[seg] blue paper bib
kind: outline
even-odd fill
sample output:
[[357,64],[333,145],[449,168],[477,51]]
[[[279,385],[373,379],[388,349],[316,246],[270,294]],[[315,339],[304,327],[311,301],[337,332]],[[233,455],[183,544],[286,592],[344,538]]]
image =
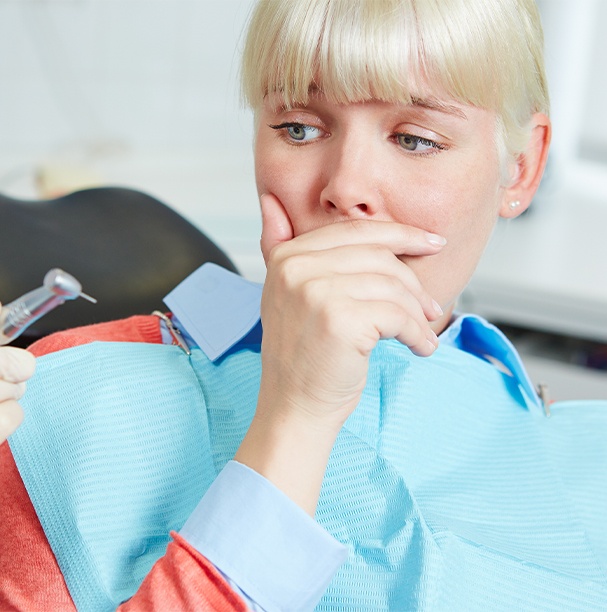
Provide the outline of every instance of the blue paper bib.
[[[336,441],[324,481],[317,513],[317,521],[351,551],[317,608],[321,610],[594,610],[607,608],[607,538],[603,526],[607,510],[607,402],[553,404],[551,419],[529,410],[512,379],[481,359],[454,348],[442,345],[432,358],[417,358],[396,341],[381,341],[372,355],[367,385],[361,401]],[[134,593],[155,561],[165,552],[169,531],[179,529],[225,463],[233,457],[254,413],[260,377],[259,347],[244,347],[213,363],[197,348],[189,358],[178,347],[127,343],[94,343],[42,357],[24,399],[25,423],[10,441],[15,460],[78,609],[111,610]]]

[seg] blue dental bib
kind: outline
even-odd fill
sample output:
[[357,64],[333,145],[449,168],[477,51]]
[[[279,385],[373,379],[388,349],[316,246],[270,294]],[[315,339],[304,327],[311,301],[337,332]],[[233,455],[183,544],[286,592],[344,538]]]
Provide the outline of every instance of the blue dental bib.
[[[316,520],[351,550],[319,605],[317,610],[607,610],[607,538],[602,523],[607,515],[607,405],[604,401],[554,404],[551,418],[529,409],[513,379],[475,356],[450,346],[441,346],[431,358],[417,358],[396,341],[381,341],[372,354],[367,385],[360,403],[338,437],[325,475]],[[223,465],[232,458],[254,414],[260,377],[259,346],[244,346],[213,363],[197,348],[189,357],[176,346],[98,342],[42,357],[22,403],[27,415],[23,426],[10,440],[13,455],[77,607],[82,610],[111,610],[133,594],[166,547],[170,530],[179,530]]]

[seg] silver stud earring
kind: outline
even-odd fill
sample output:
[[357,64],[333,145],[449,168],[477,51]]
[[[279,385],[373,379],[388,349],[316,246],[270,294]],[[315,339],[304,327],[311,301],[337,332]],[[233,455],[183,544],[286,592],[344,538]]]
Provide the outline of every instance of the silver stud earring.
[[515,210],[519,207],[521,203],[519,200],[514,200],[516,201],[511,201],[509,204],[509,206],[511,210]]

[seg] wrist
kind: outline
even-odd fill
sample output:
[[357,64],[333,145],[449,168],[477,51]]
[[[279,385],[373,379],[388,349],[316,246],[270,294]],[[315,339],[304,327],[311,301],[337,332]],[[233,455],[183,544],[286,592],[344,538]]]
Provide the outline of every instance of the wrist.
[[248,431],[235,457],[237,461],[249,467],[265,477],[310,515],[314,515],[328,460],[336,438],[342,425],[340,420],[303,415],[297,411],[285,412],[274,411],[260,405]]

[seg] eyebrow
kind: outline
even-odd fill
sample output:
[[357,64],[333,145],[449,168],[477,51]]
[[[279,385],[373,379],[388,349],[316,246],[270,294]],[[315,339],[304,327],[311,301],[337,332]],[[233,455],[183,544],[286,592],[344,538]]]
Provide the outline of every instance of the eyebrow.
[[[460,118],[467,121],[468,117],[462,109],[454,105],[446,103],[433,96],[423,98],[413,95],[412,94],[410,106],[416,107],[432,111],[439,112]],[[308,94],[313,95],[322,91],[317,85],[313,83],[308,87]],[[286,110],[288,104],[284,103],[280,105],[280,110]]]
[[445,103],[433,97],[427,98],[421,98],[413,96],[412,99],[412,106],[418,107],[433,111],[436,111],[455,116],[466,120],[468,119],[463,110],[451,104]]

